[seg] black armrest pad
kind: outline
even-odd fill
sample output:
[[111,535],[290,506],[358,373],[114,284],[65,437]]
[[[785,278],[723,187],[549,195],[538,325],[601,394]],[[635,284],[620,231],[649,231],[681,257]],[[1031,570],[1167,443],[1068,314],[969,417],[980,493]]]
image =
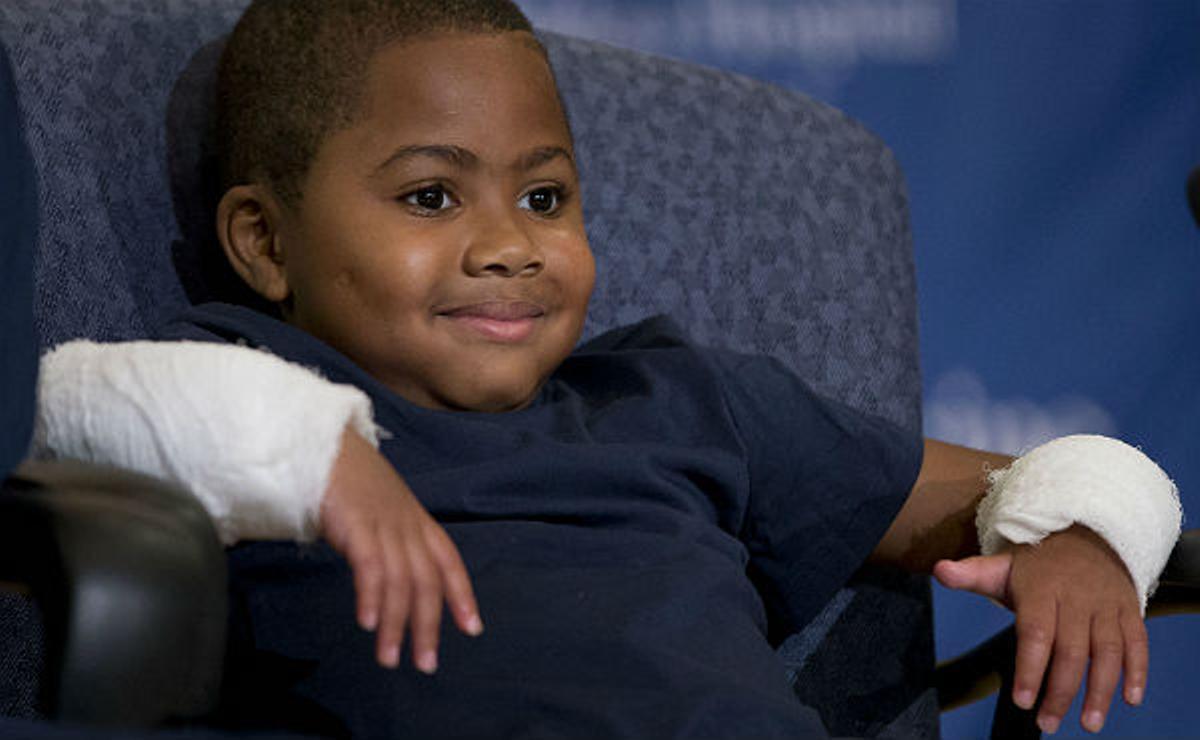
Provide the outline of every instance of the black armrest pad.
[[1167,565],[1160,577],[1158,588],[1151,600],[1147,610],[1149,616],[1161,616],[1175,614],[1200,612],[1200,529],[1191,529],[1183,532],[1172,553]]
[[208,515],[190,495],[161,481],[123,471],[65,461],[27,464],[5,482],[0,497],[0,580],[26,585],[44,614],[49,674],[45,681],[48,710],[57,718],[94,724],[151,725],[169,718],[197,717],[212,710],[218,697],[227,617],[226,568],[224,554]]
[[1198,227],[1200,227],[1200,165],[1192,170],[1189,176],[1186,187],[1189,206],[1193,217]]
[[1191,529],[1183,532],[1173,551],[1169,560],[1160,578],[1160,583],[1200,588],[1200,529]]

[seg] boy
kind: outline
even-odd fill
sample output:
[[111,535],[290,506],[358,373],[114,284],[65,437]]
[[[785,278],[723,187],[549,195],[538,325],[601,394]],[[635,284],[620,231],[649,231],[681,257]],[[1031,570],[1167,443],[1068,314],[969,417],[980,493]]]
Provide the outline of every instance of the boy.
[[[473,642],[446,635],[437,679],[402,672],[362,677],[360,637],[346,634],[338,588],[347,585],[335,560],[268,545],[235,552],[258,650],[278,652],[278,666],[250,665],[255,682],[284,671],[293,690],[259,711],[273,722],[284,712],[337,715],[338,724],[374,734],[691,734],[802,735],[818,726],[792,699],[766,640],[766,630],[801,627],[866,556],[921,569],[978,551],[970,521],[987,484],[984,470],[1009,460],[933,442],[921,446],[892,428],[817,399],[770,362],[691,349],[668,327],[654,321],[604,336],[568,359],[581,331],[594,271],[583,230],[571,138],[547,61],[519,11],[505,3],[259,2],[246,12],[226,51],[221,75],[226,191],[217,213],[219,237],[234,268],[288,323],[232,307],[201,307],[168,331],[168,337],[250,342],[367,391],[390,438],[376,454],[369,423],[346,430],[320,498],[321,533],[352,565],[360,625],[377,631],[377,658],[397,666],[406,627],[414,664],[428,674],[437,670],[442,598],[464,633],[483,632],[471,580],[488,610],[489,632]],[[1046,538],[1041,547],[937,566],[939,578],[1014,605],[1022,638],[1014,700],[1028,707],[1049,668],[1041,726],[1055,730],[1092,656],[1084,724],[1098,730],[1123,664],[1126,701],[1139,703],[1145,680],[1145,638],[1131,577],[1106,544],[1076,525]],[[445,716],[470,701],[474,714],[448,729]],[[819,572],[795,572],[816,553],[829,559]]]

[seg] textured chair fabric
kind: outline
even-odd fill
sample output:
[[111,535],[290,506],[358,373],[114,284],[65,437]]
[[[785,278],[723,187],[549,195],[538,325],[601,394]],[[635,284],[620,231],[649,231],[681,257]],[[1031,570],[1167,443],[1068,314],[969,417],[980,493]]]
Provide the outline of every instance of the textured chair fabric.
[[[906,195],[896,163],[883,144],[844,114],[804,96],[723,72],[545,33],[577,142],[588,230],[599,267],[587,334],[661,312],[672,314],[699,342],[770,354],[786,362],[820,391],[917,430],[920,408],[914,283]],[[78,335],[110,340],[138,337],[189,303],[228,295],[228,280],[211,235],[213,186],[209,124],[212,77],[219,46],[246,0],[62,0],[51,7],[39,0],[7,0],[0,8],[0,39],[12,58],[21,108],[37,168],[42,230],[37,253],[36,314],[43,347]],[[937,734],[928,581],[868,572],[839,594],[806,631],[781,645],[801,699],[818,707],[834,734],[928,736]]]
[[44,630],[40,611],[36,602],[25,594],[0,588],[0,716],[27,719],[38,719],[44,717],[40,692],[42,688],[40,678],[44,665]]

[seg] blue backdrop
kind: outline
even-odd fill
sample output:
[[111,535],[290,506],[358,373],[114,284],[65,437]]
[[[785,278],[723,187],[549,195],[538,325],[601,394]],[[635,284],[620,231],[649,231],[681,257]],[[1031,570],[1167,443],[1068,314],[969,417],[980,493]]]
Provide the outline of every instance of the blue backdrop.
[[[536,25],[741,71],[826,99],[864,121],[894,147],[909,180],[921,301],[927,435],[1014,453],[1058,434],[1081,431],[1117,434],[1156,457],[1178,482],[1192,528],[1200,515],[1200,231],[1188,216],[1183,186],[1190,168],[1200,164],[1200,2],[1196,0],[706,0],[527,0],[521,3]],[[1146,707],[1115,710],[1103,735],[1109,737],[1200,737],[1195,656],[1200,655],[1200,618],[1172,617],[1151,621],[1151,670]],[[962,650],[1009,621],[1007,614],[980,599],[937,591],[938,651],[945,656]],[[986,736],[991,702],[947,715],[942,726],[947,738]],[[1077,704],[1059,736],[1080,736]]]

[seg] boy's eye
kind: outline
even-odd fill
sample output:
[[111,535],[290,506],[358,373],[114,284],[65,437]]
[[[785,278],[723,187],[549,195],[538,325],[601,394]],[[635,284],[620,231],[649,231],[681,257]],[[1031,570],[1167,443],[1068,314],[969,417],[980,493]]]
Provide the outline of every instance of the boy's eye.
[[518,203],[519,207],[541,214],[553,213],[559,208],[562,195],[558,188],[544,187],[533,190],[521,198]]
[[405,203],[427,211],[440,211],[454,205],[454,201],[444,188],[440,185],[423,187],[403,197]]

